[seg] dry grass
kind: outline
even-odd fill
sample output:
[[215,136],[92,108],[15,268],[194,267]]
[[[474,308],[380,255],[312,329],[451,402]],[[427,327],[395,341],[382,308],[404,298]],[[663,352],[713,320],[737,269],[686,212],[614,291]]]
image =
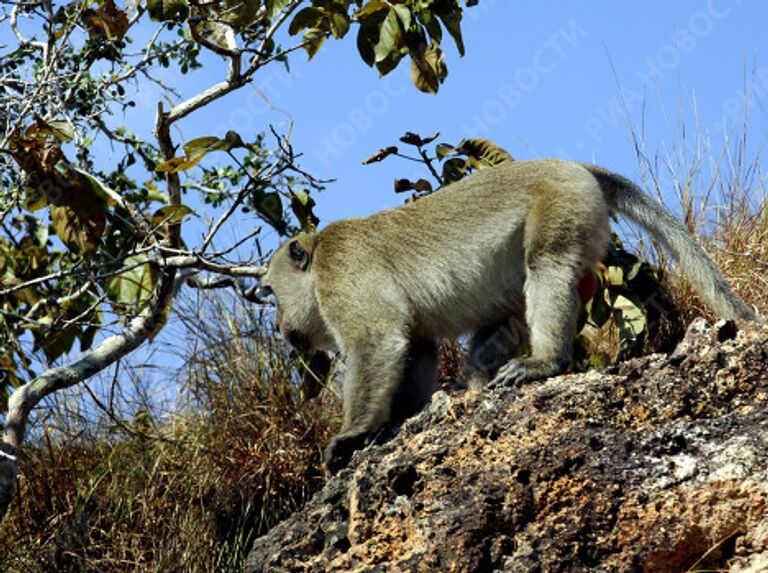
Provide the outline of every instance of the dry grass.
[[[641,133],[631,132],[643,185],[685,221],[690,231],[706,249],[736,292],[763,316],[768,316],[768,177],[763,168],[761,153],[766,140],[753,145],[749,137],[749,113],[750,99],[747,94],[740,114],[730,123],[719,148],[713,146],[707,129],[703,128],[694,99],[689,109],[678,109],[676,122],[668,126],[668,144],[656,151],[650,153]],[[679,316],[673,317],[676,323],[687,324],[697,316],[716,318],[675,269],[674,265],[657,244],[647,254],[659,265]]]
[[[118,424],[105,420],[113,432],[92,432],[73,441],[53,426],[47,426],[39,447],[27,449],[16,499],[0,531],[0,571],[182,571],[186,572],[237,571],[252,540],[302,504],[324,482],[318,446],[327,442],[337,403],[332,395],[305,404],[299,399],[291,364],[284,345],[268,334],[266,324],[224,310],[224,305],[205,305],[206,329],[198,329],[184,377],[186,403],[180,414],[162,420],[140,408],[133,417]],[[241,335],[242,326],[248,326],[249,336]]]

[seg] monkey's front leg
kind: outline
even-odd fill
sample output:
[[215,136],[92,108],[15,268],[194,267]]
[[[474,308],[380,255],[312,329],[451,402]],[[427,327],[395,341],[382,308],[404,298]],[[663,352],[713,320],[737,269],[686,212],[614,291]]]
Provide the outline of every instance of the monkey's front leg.
[[341,432],[334,437],[325,451],[324,459],[326,467],[331,473],[335,473],[347,465],[354,451],[366,445],[383,425],[390,420],[393,398],[402,380],[408,348],[408,338],[399,332],[381,333],[367,332],[365,339],[347,342],[345,350],[347,357],[347,376],[344,382],[343,397],[344,421]]

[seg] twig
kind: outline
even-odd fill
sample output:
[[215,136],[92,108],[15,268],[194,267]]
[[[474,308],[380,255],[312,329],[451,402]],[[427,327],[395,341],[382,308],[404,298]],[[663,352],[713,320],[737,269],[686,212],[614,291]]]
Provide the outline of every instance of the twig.
[[49,305],[61,306],[72,301],[76,300],[88,292],[94,283],[90,280],[88,280],[72,293],[52,300],[48,299],[41,299],[33,305],[25,315],[28,318],[33,319],[39,310]]
[[210,258],[220,258],[225,256],[231,252],[236,249],[244,243],[257,235],[262,231],[262,227],[260,226],[253,231],[249,233],[244,237],[225,249],[210,254]]
[[267,166],[262,167],[258,172],[250,178],[250,184],[243,187],[238,193],[234,200],[225,213],[222,214],[205,238],[199,250],[200,253],[204,253],[216,234],[224,223],[228,220],[252,189],[253,185],[257,183],[265,172],[269,172],[277,168],[279,162],[275,162]]
[[729,250],[719,246],[715,244],[715,248],[728,255],[740,257],[747,258],[751,260],[755,263],[763,267],[768,268],[768,261],[764,261],[758,258],[750,252],[738,252]]
[[254,266],[238,266],[219,264],[204,258],[198,254],[194,253],[189,255],[182,255],[164,258],[158,261],[158,264],[163,267],[178,269],[193,268],[210,271],[229,276],[246,277],[260,279],[266,271],[265,266],[252,267]]

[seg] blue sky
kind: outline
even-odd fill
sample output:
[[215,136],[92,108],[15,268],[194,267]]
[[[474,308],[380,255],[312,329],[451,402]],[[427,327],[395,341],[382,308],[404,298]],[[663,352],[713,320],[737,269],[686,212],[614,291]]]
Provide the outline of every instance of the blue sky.
[[[687,136],[698,127],[717,151],[723,145],[726,131],[744,112],[745,93],[750,92],[750,149],[756,150],[765,142],[768,92],[768,42],[763,24],[768,20],[768,5],[758,1],[698,0],[627,2],[513,2],[506,0],[481,0],[479,6],[466,10],[463,28],[467,55],[460,59],[449,37],[444,38],[449,75],[437,96],[420,93],[410,83],[408,62],[383,79],[358,58],[353,30],[341,41],[327,41],[312,62],[301,52],[292,56],[290,74],[277,64],[259,71],[254,87],[246,87],[183,121],[177,137],[184,141],[202,135],[220,135],[233,128],[246,137],[273,125],[284,130],[292,119],[295,150],[303,152],[302,166],[319,177],[337,179],[317,200],[317,211],[324,223],[342,217],[364,215],[403,202],[392,191],[393,178],[425,175],[413,164],[393,159],[368,167],[360,162],[380,148],[393,144],[407,129],[426,135],[440,130],[443,139],[454,143],[467,136],[489,137],[519,158],[555,157],[594,162],[636,179],[640,173],[626,125],[643,132],[649,154],[664,153],[679,137],[683,117]],[[184,77],[174,70],[163,70],[163,79],[189,96],[223,78],[219,56],[208,56],[205,71]],[[157,93],[143,89],[137,112],[144,125],[157,106]]]
[[[284,131],[292,120],[294,149],[304,153],[301,166],[318,177],[337,179],[317,200],[317,211],[324,222],[347,216],[363,215],[402,203],[403,198],[392,193],[393,178],[425,176],[414,164],[393,159],[368,167],[360,162],[380,148],[393,144],[407,129],[425,135],[440,131],[442,140],[456,143],[464,137],[489,137],[520,159],[555,157],[594,162],[637,179],[639,172],[627,126],[643,132],[649,154],[664,153],[680,137],[682,116],[689,141],[692,130],[705,133],[716,151],[722,147],[727,129],[744,113],[745,93],[750,93],[750,150],[758,150],[766,140],[768,87],[768,40],[765,33],[768,5],[758,0],[649,0],[644,2],[548,1],[523,3],[506,0],[481,0],[478,6],[466,10],[463,28],[467,56],[460,58],[448,34],[443,40],[450,74],[437,96],[420,93],[410,84],[408,60],[384,79],[362,62],[356,50],[354,27],[344,40],[329,40],[310,63],[303,52],[291,55],[289,73],[278,63],[258,72],[255,82],[181,121],[174,135],[178,143],[203,135],[221,135],[233,128],[249,139],[272,124]],[[225,70],[221,57],[208,53],[202,70],[183,76],[174,68],[155,70],[156,76],[188,97],[223,79]],[[110,118],[111,125],[123,124],[150,137],[158,102],[162,97],[157,88],[143,82],[137,97],[138,107],[127,116]],[[147,23],[130,31],[139,49],[155,28]],[[0,31],[0,44],[16,44],[6,24]],[[100,148],[104,158],[121,152]],[[296,39],[282,38],[286,46]]]
[[[690,131],[698,121],[716,149],[722,145],[725,130],[742,111],[746,84],[752,84],[750,132],[755,149],[765,140],[768,90],[768,43],[764,26],[768,19],[768,5],[757,1],[731,2],[723,0],[660,2],[513,2],[505,0],[481,0],[480,6],[467,10],[464,23],[466,56],[460,59],[448,37],[443,41],[448,53],[449,76],[437,96],[422,94],[411,86],[407,64],[382,80],[358,58],[353,37],[327,42],[315,59],[307,63],[303,54],[291,59],[291,75],[276,66],[256,77],[256,84],[274,107],[290,115],[294,122],[293,140],[297,150],[304,151],[303,166],[319,176],[338,179],[318,199],[318,211],[324,221],[346,216],[363,215],[403,201],[391,191],[393,177],[415,175],[413,164],[392,159],[373,166],[361,166],[361,161],[379,148],[395,143],[406,129],[427,135],[439,130],[452,143],[469,136],[485,136],[505,147],[518,159],[554,156],[598,163],[632,177],[639,171],[627,130],[627,119],[639,130],[642,126],[650,153],[670,145],[682,111]],[[263,129],[266,122],[285,123],[286,114],[270,109],[256,90],[249,87],[207,111],[208,122],[188,121],[185,137],[208,133],[212,118],[243,131]],[[623,90],[629,118],[622,113],[619,84]]]

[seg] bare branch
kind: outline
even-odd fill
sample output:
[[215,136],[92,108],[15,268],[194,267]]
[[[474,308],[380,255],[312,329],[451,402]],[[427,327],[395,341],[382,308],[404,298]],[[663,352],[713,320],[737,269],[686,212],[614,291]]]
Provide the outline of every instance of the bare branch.
[[36,285],[69,277],[88,276],[94,281],[102,280],[131,270],[146,263],[146,260],[107,272],[98,273],[99,270],[103,270],[105,266],[111,268],[121,265],[128,257],[147,253],[158,248],[155,245],[146,247],[132,250],[133,251],[111,261],[106,263],[96,264],[60,271],[25,281],[16,285],[10,286],[0,291],[0,296],[7,296],[13,293]]
[[752,261],[758,265],[763,267],[768,268],[768,262],[758,258],[751,252],[740,252],[732,251],[722,247],[715,245],[715,248],[726,254],[733,256],[747,258]]
[[258,49],[258,53],[251,65],[244,75],[250,76],[260,67],[265,63],[261,56],[266,48],[267,45],[276,33],[290,16],[296,10],[303,0],[294,0],[285,7],[280,15],[275,21],[266,33]]
[[[15,5],[11,12],[10,21],[11,29],[21,45],[30,45],[45,52],[47,48],[45,43],[37,41],[30,41],[22,35],[18,27],[18,18],[19,12],[23,5],[20,3]],[[45,54],[43,58],[47,57]]]
[[[56,50],[53,41],[53,35],[49,33],[48,44],[43,45],[44,58],[45,64],[43,75],[38,81],[35,89],[32,95],[24,98],[25,102],[16,119],[4,135],[0,147],[1,148],[7,147],[9,138],[15,134],[24,120],[25,120],[38,98],[46,94],[50,87],[48,82],[57,80],[57,63],[61,50]],[[75,28],[75,24],[79,18],[81,13],[85,9],[85,5],[81,5],[76,13],[69,18],[62,34],[58,41],[64,46]]]
[[261,298],[258,293],[258,285],[248,286],[240,279],[233,277],[214,277],[203,279],[193,275],[184,278],[184,283],[193,288],[204,290],[211,290],[225,288],[233,288],[238,294],[238,295],[246,300],[259,304],[267,305],[269,302]]
[[241,239],[236,242],[225,249],[210,254],[208,258],[219,258],[225,256],[234,250],[247,241],[258,235],[261,231],[263,227],[259,226],[251,232]]
[[219,83],[196,95],[174,106],[164,117],[164,121],[169,126],[198,109],[240,88],[249,83],[255,72],[268,62],[288,52],[297,49],[303,45],[302,43],[278,54],[265,58],[262,55],[269,41],[303,0],[293,0],[284,10],[266,33],[264,38],[260,44],[257,55],[253,59],[249,67],[244,73],[240,73],[239,68],[240,51],[233,52],[231,42],[228,38],[231,64],[228,79]]

